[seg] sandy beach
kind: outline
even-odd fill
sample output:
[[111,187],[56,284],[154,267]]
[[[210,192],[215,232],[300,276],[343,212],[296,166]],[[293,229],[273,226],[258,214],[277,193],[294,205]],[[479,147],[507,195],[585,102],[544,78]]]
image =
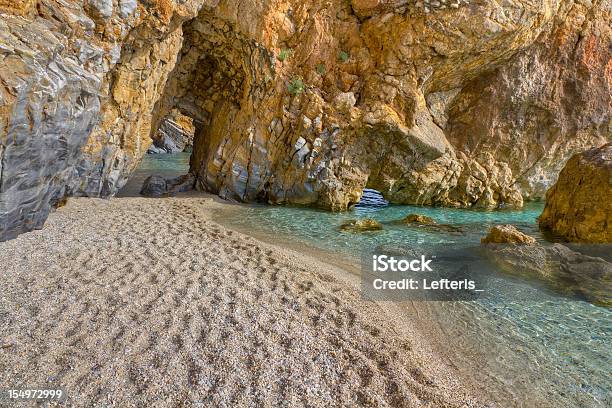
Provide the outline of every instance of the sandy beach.
[[0,244],[0,288],[0,388],[62,387],[69,396],[68,406],[303,406],[318,407],[341,406],[445,407],[478,405],[455,378],[452,371],[427,349],[427,344],[392,305],[361,301],[357,278],[343,270],[288,249],[276,247],[224,227],[211,220],[211,209],[222,204],[207,196],[172,198],[73,199],[52,214],[43,230],[32,232]]

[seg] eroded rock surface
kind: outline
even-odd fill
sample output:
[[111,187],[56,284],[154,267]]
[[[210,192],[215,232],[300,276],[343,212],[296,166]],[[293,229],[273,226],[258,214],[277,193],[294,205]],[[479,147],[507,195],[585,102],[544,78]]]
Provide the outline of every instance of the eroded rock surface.
[[610,141],[611,37],[611,7],[608,1],[544,0],[417,2],[412,1],[224,0],[89,0],[84,2],[51,0],[42,2],[0,2],[0,167],[0,238],[41,226],[54,202],[67,195],[110,196],[120,189],[149,146],[163,119],[175,108],[195,120],[195,140],[191,166],[199,187],[236,200],[316,205],[331,210],[343,210],[358,202],[365,187],[377,189],[392,203],[472,207],[521,206],[524,199],[541,198],[571,154]]
[[149,176],[143,183],[140,194],[147,197],[162,197],[173,196],[179,193],[193,190],[195,182],[195,177],[190,173],[171,179],[167,179],[158,175]]
[[578,242],[605,243],[612,243],[612,144],[607,144],[599,148],[594,148],[572,157],[561,172],[557,182],[548,192],[546,196],[546,205],[543,212],[539,218],[540,227],[569,241]]

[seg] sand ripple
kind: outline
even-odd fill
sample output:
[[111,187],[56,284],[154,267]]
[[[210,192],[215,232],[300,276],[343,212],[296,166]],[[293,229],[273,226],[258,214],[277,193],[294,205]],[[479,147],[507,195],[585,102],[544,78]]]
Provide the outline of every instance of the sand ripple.
[[363,302],[355,287],[349,287],[326,268],[213,223],[207,213],[210,198],[126,199],[75,199],[51,216],[45,228],[0,245],[0,347],[0,388],[27,386],[61,386],[70,394],[69,406],[207,406],[237,407],[298,406],[320,407],[339,406],[472,406],[468,399],[448,381],[425,367],[412,348],[412,342],[385,321],[379,305]]

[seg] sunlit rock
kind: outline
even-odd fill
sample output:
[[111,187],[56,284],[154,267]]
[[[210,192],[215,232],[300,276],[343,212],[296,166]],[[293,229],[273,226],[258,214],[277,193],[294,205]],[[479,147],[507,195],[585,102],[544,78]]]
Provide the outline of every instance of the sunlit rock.
[[577,242],[606,243],[612,243],[612,142],[599,148],[595,148],[574,156],[570,159],[562,171],[556,184],[546,194],[546,205],[539,219],[539,224],[541,228],[567,240]]
[[512,225],[506,224],[508,225],[497,225],[490,228],[487,236],[481,239],[481,244],[522,244],[531,245],[536,243],[535,238],[525,234]]

